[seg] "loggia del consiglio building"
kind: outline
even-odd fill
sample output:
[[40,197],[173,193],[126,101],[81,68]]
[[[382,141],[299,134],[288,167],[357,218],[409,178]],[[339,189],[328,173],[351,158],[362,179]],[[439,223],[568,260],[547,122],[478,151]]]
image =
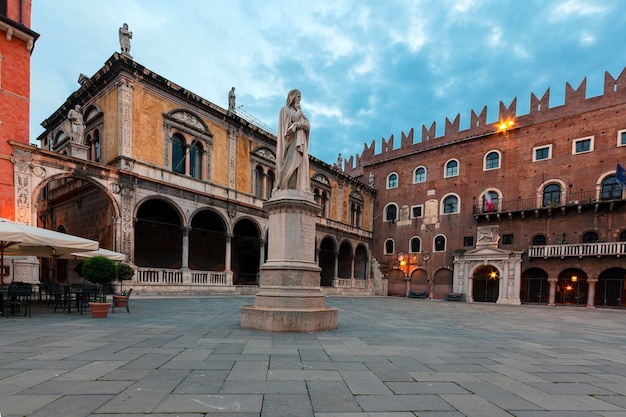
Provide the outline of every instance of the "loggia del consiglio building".
[[[14,143],[14,167],[17,185],[16,213],[22,213],[20,221],[97,240],[101,247],[124,253],[137,270],[131,285],[135,291],[157,293],[253,293],[258,287],[259,266],[266,260],[268,217],[262,205],[271,195],[274,183],[276,136],[235,106],[235,97],[230,97],[229,108],[222,108],[135,62],[128,52],[113,54],[93,76],[80,75],[76,90],[42,125],[46,131],[39,136],[40,147]],[[381,276],[371,273],[372,209],[375,189],[343,173],[342,163],[331,165],[311,156],[310,171],[311,191],[322,209],[316,223],[316,260],[322,269],[320,283],[326,292],[367,294],[386,293]],[[42,280],[77,281],[73,260],[59,260],[56,273],[52,272],[48,260],[42,259]],[[231,88],[225,86],[225,96]]]

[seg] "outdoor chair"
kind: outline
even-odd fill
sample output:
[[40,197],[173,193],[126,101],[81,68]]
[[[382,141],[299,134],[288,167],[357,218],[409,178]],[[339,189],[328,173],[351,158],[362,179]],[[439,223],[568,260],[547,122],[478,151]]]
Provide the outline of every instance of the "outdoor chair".
[[[129,308],[129,299],[133,289],[131,288],[128,292],[125,297],[126,301],[125,306],[128,313],[130,313]],[[111,312],[114,313],[115,307],[115,302],[112,303],[112,308]]]
[[61,306],[61,310],[64,311],[66,306],[66,302],[67,300],[65,288],[61,285],[56,284],[52,286],[52,296],[51,300],[54,304],[54,312],[56,312],[58,307]]
[[20,310],[23,305],[24,308],[24,316],[29,315],[27,316],[31,317],[31,309],[32,289],[32,285],[10,285],[8,291],[7,297],[9,306],[12,314],[20,314]]

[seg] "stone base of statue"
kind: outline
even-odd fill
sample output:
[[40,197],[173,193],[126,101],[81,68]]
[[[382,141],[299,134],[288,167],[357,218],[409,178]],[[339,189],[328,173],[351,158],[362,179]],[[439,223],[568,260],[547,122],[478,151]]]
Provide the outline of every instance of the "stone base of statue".
[[90,147],[86,145],[80,144],[74,142],[70,142],[67,147],[67,155],[70,156],[81,159],[86,160],[89,158]]
[[325,306],[325,300],[320,287],[320,269],[315,263],[315,222],[321,207],[314,202],[311,194],[297,190],[276,190],[273,197],[264,204],[264,208],[269,214],[268,261],[260,267],[260,287],[255,299],[255,304],[242,307],[240,326],[246,328],[278,332],[315,332],[336,329],[338,324],[338,312],[336,308]]

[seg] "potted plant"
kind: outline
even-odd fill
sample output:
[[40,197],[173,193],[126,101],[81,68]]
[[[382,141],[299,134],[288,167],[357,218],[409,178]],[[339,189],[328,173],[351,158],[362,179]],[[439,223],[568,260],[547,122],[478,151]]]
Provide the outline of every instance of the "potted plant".
[[116,307],[126,307],[127,297],[126,299],[127,294],[123,287],[123,281],[127,280],[131,280],[134,275],[135,271],[130,265],[123,263],[117,264],[117,279],[120,283],[120,294],[116,295],[113,295],[113,301]]
[[117,266],[114,261],[102,256],[95,256],[84,261],[82,268],[82,274],[85,279],[93,283],[98,284],[99,288],[99,294],[96,302],[89,302],[90,309],[94,318],[107,318],[111,303],[106,303],[106,294],[103,294],[103,285],[112,283],[117,277]]

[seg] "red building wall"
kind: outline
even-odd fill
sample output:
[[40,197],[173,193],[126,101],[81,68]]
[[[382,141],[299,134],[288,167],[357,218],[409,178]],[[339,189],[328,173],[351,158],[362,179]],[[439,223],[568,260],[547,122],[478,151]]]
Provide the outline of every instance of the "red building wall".
[[14,211],[15,203],[13,165],[11,161],[12,148],[8,141],[15,141],[23,143],[29,143],[30,72],[30,58],[34,43],[38,35],[30,30],[31,10],[31,2],[23,0],[6,0],[6,10],[0,10],[0,53],[2,57],[0,61],[0,205],[0,217],[15,219]]

